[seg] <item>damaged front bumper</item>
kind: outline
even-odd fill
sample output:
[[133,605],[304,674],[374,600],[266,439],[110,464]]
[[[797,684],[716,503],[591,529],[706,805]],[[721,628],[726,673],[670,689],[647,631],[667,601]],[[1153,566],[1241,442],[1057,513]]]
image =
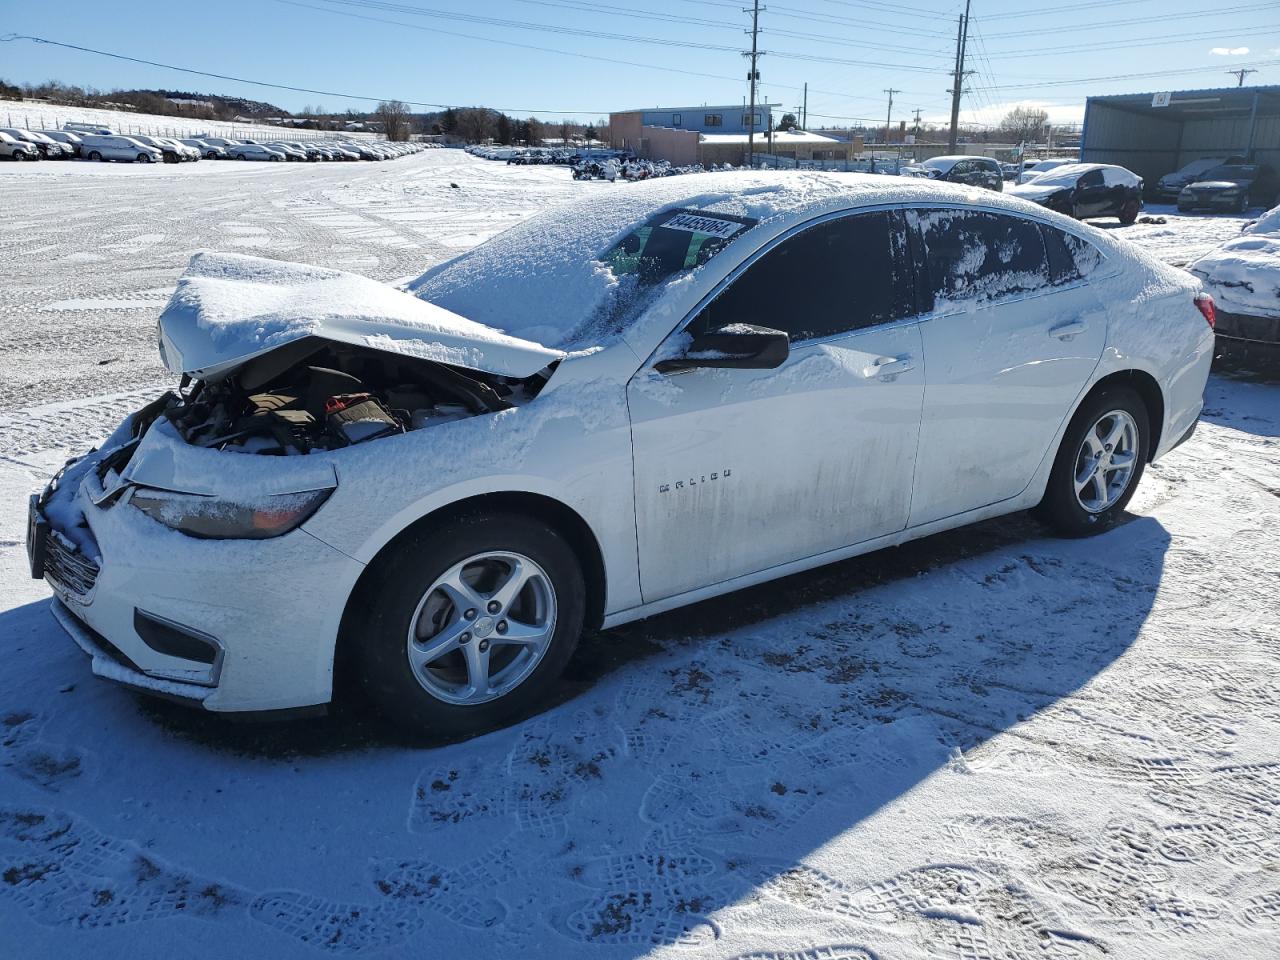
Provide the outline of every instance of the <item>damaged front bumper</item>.
[[[52,614],[91,660],[94,674],[151,693],[180,700],[213,711],[266,711],[324,704],[331,699],[334,651],[345,602],[364,566],[301,529],[267,540],[214,540],[194,538],[169,529],[104,490],[98,470],[128,436],[118,432],[102,451],[73,462],[32,504],[27,538],[33,576],[44,577],[53,591]],[[231,456],[226,468],[248,467],[259,458]]]

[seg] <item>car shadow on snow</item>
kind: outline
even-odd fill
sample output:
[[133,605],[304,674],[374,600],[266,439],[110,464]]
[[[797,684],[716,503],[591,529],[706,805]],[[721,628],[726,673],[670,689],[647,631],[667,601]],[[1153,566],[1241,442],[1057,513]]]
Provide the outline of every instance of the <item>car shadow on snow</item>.
[[[1086,769],[1143,775],[1145,737],[1118,732],[1114,711],[1126,698],[1086,692],[1126,652],[1139,636],[1161,584],[1170,535],[1153,518],[1133,518],[1096,540],[1044,540],[1031,520],[1017,515],[787,578],[587,640],[561,703],[505,731],[428,750],[400,750],[402,740],[357,709],[301,723],[249,726],[166,706],[145,705],[156,731],[130,730],[126,712],[114,710],[111,741],[143,744],[120,769],[99,771],[95,797],[136,789],[124,780],[205,776],[209,743],[249,756],[219,755],[227,804],[252,802],[255,822],[293,824],[305,796],[305,817],[270,842],[281,856],[344,835],[360,810],[359,843],[334,848],[330,868],[347,876],[369,873],[363,902],[324,903],[308,892],[238,890],[239,916],[312,944],[342,943],[346,952],[428,942],[448,956],[564,957],[607,946],[611,957],[638,957],[668,945],[703,946],[730,934],[738,943],[779,936],[778,916],[802,917],[796,935],[852,944],[830,956],[858,960],[890,953],[894,936],[981,951],[988,929],[1009,956],[1092,957],[1105,951],[989,863],[949,856],[944,823],[920,812],[953,810],[946,797],[921,805],[905,798],[940,773],[985,771],[991,778],[963,778],[969,791]],[[909,802],[916,812],[896,826],[897,857],[916,866],[891,875],[881,867],[884,822]],[[34,604],[0,615],[0,637],[15,627],[42,643],[53,638]],[[191,791],[151,794],[152,815],[185,817]],[[202,836],[241,829],[215,804],[202,807]],[[865,829],[863,855],[831,861],[833,842]],[[1051,710],[1059,733],[1050,740],[1025,721]],[[19,903],[43,903],[43,876],[24,887]],[[44,910],[50,923],[67,896],[50,888]],[[300,875],[299,891],[335,885]],[[105,688],[81,709],[107,707]],[[1062,724],[1079,724],[1080,737],[1061,737]],[[299,762],[300,755],[325,753],[324,763]],[[40,843],[28,825],[20,841]],[[199,747],[171,743],[170,733]]]
[[[870,588],[921,575],[951,563],[1042,536],[1044,528],[1024,512],[936,535],[724,595],[608,631],[586,633],[553,699],[540,709],[549,712],[587,692],[615,671],[669,649],[804,609],[810,605],[851,598]],[[207,713],[140,694],[135,696],[142,712],[174,734],[216,749],[266,758],[283,759],[377,747],[439,747],[458,741],[453,737],[410,735],[384,722],[351,683],[339,684],[343,694],[323,713],[239,716]]]

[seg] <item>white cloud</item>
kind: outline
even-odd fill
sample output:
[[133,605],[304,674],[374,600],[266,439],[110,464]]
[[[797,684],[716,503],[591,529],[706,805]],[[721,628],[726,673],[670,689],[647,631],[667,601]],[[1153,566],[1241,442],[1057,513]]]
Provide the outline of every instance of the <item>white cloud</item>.
[[1250,48],[1246,47],[1236,47],[1232,48],[1222,47],[1215,47],[1210,50],[1211,55],[1228,56],[1241,56],[1246,55],[1250,52]]

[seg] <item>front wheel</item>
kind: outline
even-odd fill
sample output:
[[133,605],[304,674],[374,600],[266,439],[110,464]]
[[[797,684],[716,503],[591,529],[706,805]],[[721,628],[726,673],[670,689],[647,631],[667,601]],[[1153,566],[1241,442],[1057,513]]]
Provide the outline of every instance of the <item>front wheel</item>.
[[91,151],[88,157],[89,161],[102,161],[102,155],[97,151]]
[[1247,195],[1243,195],[1240,199],[1237,206],[1237,212],[1243,214],[1249,209],[1249,199]]
[[151,163],[151,157],[146,154],[137,154],[136,161],[140,163]]
[[1149,451],[1149,419],[1146,406],[1141,397],[1128,386],[1106,387],[1087,398],[1070,423],[1058,451],[1038,512],[1047,523],[1062,535],[1077,537],[1100,533],[1114,525],[1130,500],[1142,475]]
[[1138,216],[1141,208],[1140,202],[1135,199],[1131,199],[1123,206],[1119,215],[1119,220],[1122,225],[1131,225],[1136,222]]
[[546,523],[517,514],[473,514],[458,517],[408,535],[381,559],[370,586],[357,601],[367,614],[345,627],[344,647],[356,653],[362,686],[380,710],[411,732],[456,735],[474,734],[514,720],[546,699],[575,649],[585,620],[586,590],[581,566],[568,540]]

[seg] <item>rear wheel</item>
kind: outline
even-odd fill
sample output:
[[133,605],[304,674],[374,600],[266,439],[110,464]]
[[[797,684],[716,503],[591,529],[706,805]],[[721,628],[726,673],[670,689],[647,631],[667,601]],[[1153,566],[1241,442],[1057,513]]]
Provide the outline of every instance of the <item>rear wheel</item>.
[[102,161],[102,157],[99,151],[91,151],[88,157],[89,161]]
[[579,563],[569,544],[552,526],[517,514],[474,514],[462,516],[407,536],[382,558],[370,588],[357,601],[368,614],[348,625],[344,646],[356,652],[363,688],[382,712],[412,731],[452,735],[478,733],[520,717],[552,692],[579,639],[585,612],[585,584]]
[[1069,424],[1054,462],[1044,496],[1038,508],[1040,516],[1059,533],[1068,536],[1087,536],[1107,530],[1119,519],[1136,489],[1148,457],[1149,419],[1145,403],[1135,391],[1125,385],[1103,388],[1087,398]]

